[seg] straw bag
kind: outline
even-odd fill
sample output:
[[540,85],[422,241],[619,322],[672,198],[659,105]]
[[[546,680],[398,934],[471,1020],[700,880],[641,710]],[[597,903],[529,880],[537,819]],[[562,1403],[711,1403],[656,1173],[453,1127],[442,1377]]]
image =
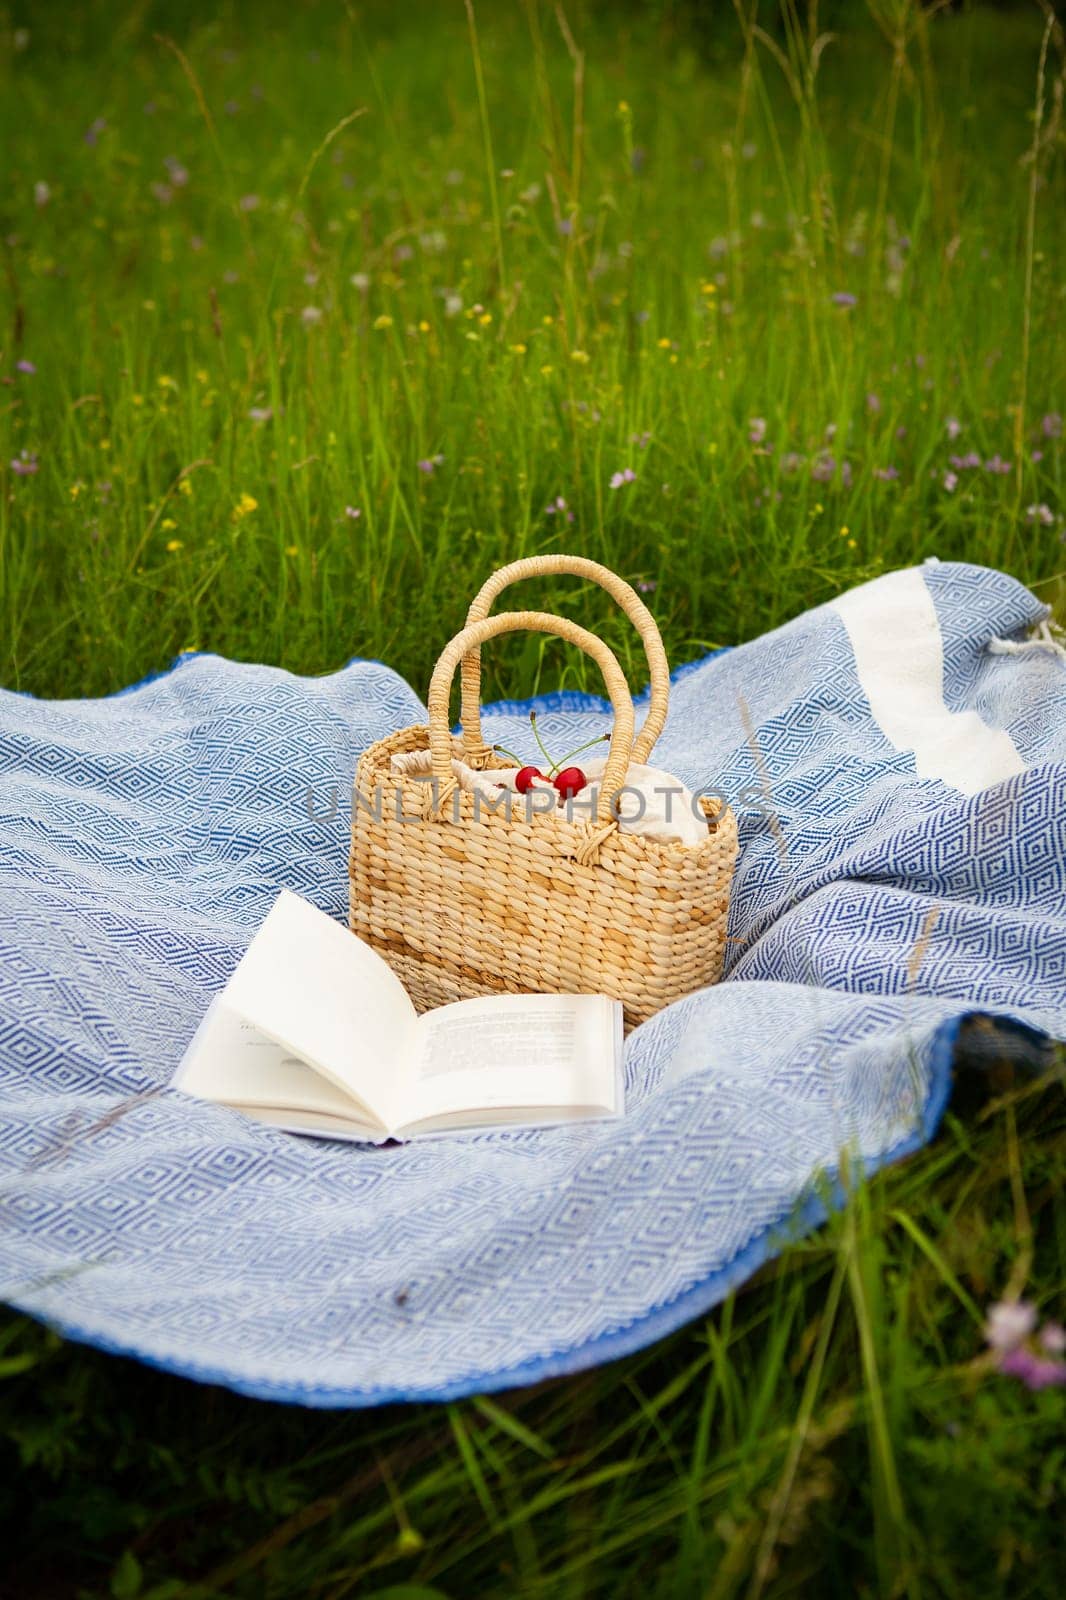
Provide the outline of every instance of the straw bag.
[[[729,888],[738,843],[735,819],[717,798],[699,800],[709,825],[705,844],[664,843],[620,830],[611,808],[631,761],[645,764],[667,717],[669,672],[658,627],[633,588],[607,569],[586,559],[559,555],[517,561],[491,577],[471,605],[466,627],[446,645],[433,671],[428,698],[430,725],[409,727],[371,745],[359,761],[353,798],[350,926],[387,959],[420,1011],[469,997],[504,992],[601,992],[622,1000],[627,1028],[645,1020],[668,1003],[719,978],[722,966]],[[522,630],[553,634],[585,650],[603,674],[615,717],[606,766],[598,791],[586,791],[565,811],[531,814],[524,797],[501,792],[500,810],[491,810],[457,784],[450,763],[457,756],[476,769],[509,765],[483,741],[480,720],[480,646],[497,635]],[[501,589],[523,577],[565,572],[598,582],[617,600],[641,633],[650,671],[650,708],[635,738],[633,702],[617,658],[598,637],[566,619],[535,611],[487,615]],[[395,772],[391,757],[416,751],[430,754],[433,783]],[[450,690],[458,665],[462,667],[461,738],[452,737],[449,724]]]

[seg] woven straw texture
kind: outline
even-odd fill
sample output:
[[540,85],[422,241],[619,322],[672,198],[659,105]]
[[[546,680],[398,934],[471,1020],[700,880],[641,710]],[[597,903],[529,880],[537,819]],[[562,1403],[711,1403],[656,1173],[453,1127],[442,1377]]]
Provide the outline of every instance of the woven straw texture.
[[[473,601],[466,626],[444,649],[433,673],[428,699],[430,725],[407,728],[369,746],[358,764],[352,826],[350,922],[352,929],[388,959],[419,1010],[497,992],[597,992],[621,999],[629,1029],[673,1001],[718,979],[722,969],[730,882],[737,849],[736,820],[714,800],[701,801],[708,821],[707,841],[696,848],[621,832],[611,810],[631,760],[646,763],[667,716],[669,669],[655,621],[631,587],[607,569],[580,557],[548,556],[517,562],[495,574]],[[450,763],[458,755],[475,768],[500,764],[500,756],[484,744],[480,724],[480,646],[497,635],[525,630],[554,634],[586,652],[603,674],[615,719],[602,784],[592,797],[582,794],[570,809],[536,814],[519,795],[492,812],[456,784]],[[561,571],[597,582],[616,598],[641,633],[651,674],[649,715],[635,737],[632,697],[616,657],[597,636],[561,617],[529,611],[487,615],[501,589],[521,578]],[[392,756],[430,751],[434,783],[396,774]],[[454,738],[449,727],[449,694],[457,666],[462,671],[462,735]]]

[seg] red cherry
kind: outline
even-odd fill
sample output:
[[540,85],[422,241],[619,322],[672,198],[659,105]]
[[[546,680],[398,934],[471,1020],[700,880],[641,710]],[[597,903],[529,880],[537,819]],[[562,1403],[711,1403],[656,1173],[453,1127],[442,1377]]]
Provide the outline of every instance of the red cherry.
[[583,770],[576,766],[570,766],[559,772],[552,781],[562,799],[569,799],[577,795],[588,784]]
[[532,766],[524,766],[518,772],[515,779],[515,789],[521,794],[527,793],[532,787],[534,780],[543,778],[543,774],[536,768]]

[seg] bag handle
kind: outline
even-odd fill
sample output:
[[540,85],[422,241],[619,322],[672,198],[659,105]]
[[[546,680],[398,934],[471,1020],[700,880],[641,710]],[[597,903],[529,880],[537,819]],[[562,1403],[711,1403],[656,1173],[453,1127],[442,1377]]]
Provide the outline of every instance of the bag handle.
[[[645,765],[668,717],[670,677],[667,658],[656,621],[633,587],[608,568],[590,559],[564,554],[545,554],[515,561],[493,573],[471,603],[467,618],[468,626],[485,618],[502,589],[525,578],[563,573],[595,582],[616,600],[641,636],[648,664],[651,693],[648,714],[633,744],[631,760]],[[471,650],[462,662],[462,692],[461,713],[467,762],[474,765],[485,762],[491,754],[483,739],[480,721],[480,649]]]
[[450,693],[457,664],[464,662],[484,643],[497,636],[518,631],[533,631],[556,636],[582,649],[601,669],[615,716],[604,773],[597,797],[596,821],[601,825],[616,824],[611,809],[617,793],[624,787],[633,747],[634,709],[627,681],[614,653],[596,635],[566,619],[546,613],[527,611],[497,614],[468,625],[445,646],[434,668],[428,693],[429,733],[433,777],[438,781],[436,808],[439,814],[456,784],[451,769],[452,741],[449,720]]

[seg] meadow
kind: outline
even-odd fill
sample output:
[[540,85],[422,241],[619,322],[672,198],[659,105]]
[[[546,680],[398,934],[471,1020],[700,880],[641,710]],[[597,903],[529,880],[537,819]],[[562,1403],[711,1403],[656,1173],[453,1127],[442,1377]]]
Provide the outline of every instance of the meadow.
[[[1041,5],[924,7],[911,0],[802,5],[413,0],[406,4],[85,2],[0,8],[0,683],[44,697],[111,694],[193,648],[318,674],[359,655],[388,661],[423,691],[436,654],[491,569],[522,554],[571,549],[605,561],[645,591],[675,663],[754,636],[867,577],[935,555],[1007,568],[1066,617],[1063,36]],[[933,1146],[857,1191],[826,1229],[794,1245],[745,1292],[648,1352],[568,1381],[445,1407],[327,1415],[271,1408],[80,1349],[7,1312],[0,1321],[0,1595],[158,1600],[260,1595],[407,1600],[516,1595],[683,1597],[1052,1595],[1066,1552],[1061,1493],[1064,1391],[1033,1392],[995,1370],[981,1334],[987,1304],[1012,1293],[1062,1315],[1066,1138],[1061,1063],[1037,1080],[1008,1069],[960,1071],[957,1097]],[[530,639],[501,646],[488,663],[488,696],[586,681],[580,661]],[[637,645],[602,594],[544,584],[543,602],[595,625],[641,684]]]

